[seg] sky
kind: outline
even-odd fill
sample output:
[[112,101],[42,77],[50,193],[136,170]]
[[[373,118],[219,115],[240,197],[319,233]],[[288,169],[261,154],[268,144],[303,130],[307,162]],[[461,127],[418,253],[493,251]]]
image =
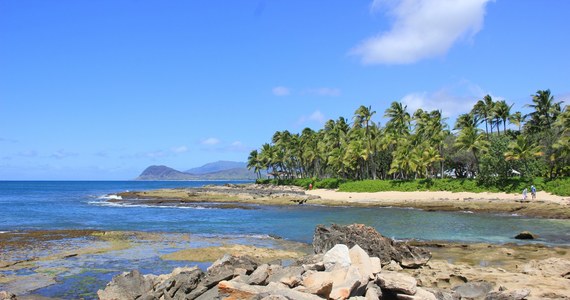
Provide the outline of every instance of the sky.
[[99,0],[0,0],[0,180],[127,180],[135,178],[149,165],[165,165],[182,171],[218,160],[246,161],[250,151],[270,141],[274,131],[300,132],[307,127],[319,130],[328,119],[343,117],[350,119],[360,105],[371,106],[376,113],[372,120],[385,125],[384,112],[394,100],[404,103],[409,111],[441,109],[451,124],[458,114],[468,112],[476,101],[487,94],[513,105],[512,111],[527,112],[531,97],[537,90],[550,89],[556,100],[570,103],[570,38],[568,20],[570,1],[560,0],[356,0],[352,1],[260,0],[222,1],[200,0]]

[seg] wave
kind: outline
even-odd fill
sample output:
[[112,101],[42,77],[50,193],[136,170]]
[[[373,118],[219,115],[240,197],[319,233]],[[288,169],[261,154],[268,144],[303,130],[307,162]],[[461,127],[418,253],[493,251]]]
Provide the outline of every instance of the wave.
[[144,208],[160,208],[183,209],[214,209],[217,207],[208,207],[196,205],[197,206],[175,206],[157,205],[137,204],[123,203],[119,203],[103,201],[89,201],[88,204],[93,205],[99,206],[114,207],[133,208],[131,207]]
[[120,200],[124,199],[119,195],[113,194],[107,194],[109,195],[100,196],[96,199],[114,200]]

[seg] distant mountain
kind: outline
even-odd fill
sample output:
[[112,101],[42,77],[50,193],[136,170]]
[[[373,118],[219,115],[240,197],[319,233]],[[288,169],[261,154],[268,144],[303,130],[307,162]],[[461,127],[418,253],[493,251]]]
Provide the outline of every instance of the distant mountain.
[[219,161],[220,162],[210,163],[200,167],[191,169],[185,172],[179,171],[166,166],[151,166],[145,169],[135,180],[254,180],[257,178],[255,172],[246,169],[246,163],[241,162]]
[[226,170],[235,169],[240,169],[238,168],[246,169],[248,165],[244,162],[224,161],[218,161],[216,162],[209,163],[199,167],[190,169],[184,172],[186,173],[195,174],[202,174],[213,173]]

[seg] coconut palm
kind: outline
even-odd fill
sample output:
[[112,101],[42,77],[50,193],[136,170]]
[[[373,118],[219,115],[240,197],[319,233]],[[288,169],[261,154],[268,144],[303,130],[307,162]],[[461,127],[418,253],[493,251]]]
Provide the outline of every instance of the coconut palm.
[[525,118],[525,116],[519,111],[518,111],[509,116],[509,121],[511,124],[515,124],[518,128],[519,133],[521,131],[522,123],[524,122]]
[[506,123],[510,116],[510,111],[513,105],[509,105],[503,100],[502,100],[495,103],[493,111],[493,116],[495,121],[494,121],[497,126],[497,132],[500,133],[500,127],[499,127],[502,122],[503,125],[503,132],[505,135],[506,131]]
[[490,95],[486,95],[480,100],[476,103],[471,112],[478,117],[475,119],[485,121],[485,131],[488,138],[489,132],[489,124],[491,128],[491,135],[493,130],[492,115],[494,104],[492,97]]
[[262,165],[260,160],[259,153],[257,150],[252,150],[249,155],[248,158],[247,169],[249,170],[253,169],[256,174],[258,179],[262,178],[261,177],[261,172],[260,172],[263,166]]
[[478,172],[479,161],[480,153],[485,152],[488,146],[488,142],[481,133],[479,129],[472,127],[464,127],[460,132],[455,142],[455,146],[460,150],[466,150],[471,152],[475,160],[476,168],[475,172]]
[[384,117],[390,118],[386,125],[388,131],[389,131],[398,137],[403,136],[409,135],[410,131],[410,114],[406,110],[408,107],[399,102],[392,102],[390,108],[386,109]]
[[526,175],[529,173],[529,169],[528,165],[531,160],[541,156],[544,154],[541,150],[541,146],[537,145],[533,145],[528,138],[524,135],[519,135],[516,140],[511,142],[508,147],[508,151],[504,153],[506,161],[507,160],[521,161],[523,164],[525,170],[523,171],[521,175]]
[[551,94],[550,90],[539,90],[532,97],[533,104],[527,106],[535,110],[527,115],[529,119],[527,123],[528,129],[530,133],[540,132],[551,128],[557,117],[561,112],[561,102],[554,102],[554,98]]

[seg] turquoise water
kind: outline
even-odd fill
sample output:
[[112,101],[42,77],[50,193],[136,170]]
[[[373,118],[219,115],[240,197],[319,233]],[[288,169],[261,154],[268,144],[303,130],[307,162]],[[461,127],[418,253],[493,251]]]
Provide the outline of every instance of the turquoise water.
[[151,182],[141,181],[0,181],[0,205],[2,212],[0,219],[0,231],[47,229],[76,229],[131,230],[158,232],[178,232],[212,236],[243,235],[276,235],[293,241],[310,242],[314,228],[317,224],[338,224],[363,223],[374,227],[384,235],[398,239],[440,240],[468,242],[485,242],[494,243],[519,242],[511,237],[526,229],[540,236],[539,242],[551,245],[570,245],[570,221],[526,218],[517,216],[490,214],[476,214],[464,212],[428,212],[411,209],[383,208],[363,208],[304,206],[279,207],[256,205],[251,209],[224,209],[197,207],[193,208],[176,208],[109,206],[102,197],[106,195],[129,190],[145,190],[161,188],[198,187],[207,184],[221,184],[229,182],[179,181],[168,182],[162,181]]

